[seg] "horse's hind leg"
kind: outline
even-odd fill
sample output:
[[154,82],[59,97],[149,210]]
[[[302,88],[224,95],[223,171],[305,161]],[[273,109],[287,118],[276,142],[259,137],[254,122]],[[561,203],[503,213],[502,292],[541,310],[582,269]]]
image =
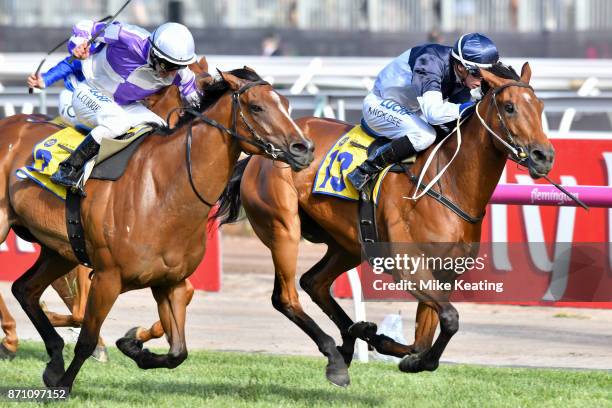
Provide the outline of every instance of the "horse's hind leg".
[[40,297],[45,289],[56,279],[65,274],[74,267],[74,263],[67,261],[56,253],[43,246],[38,259],[32,267],[13,283],[12,292],[45,342],[47,352],[51,359],[47,365],[42,377],[46,383],[56,381],[64,372],[64,363],[62,352],[65,343],[51,324],[40,305]]
[[0,324],[5,336],[0,343],[0,359],[13,359],[16,354],[18,346],[18,340],[16,330],[16,323],[13,317],[10,313],[1,294],[0,295]]
[[170,349],[168,354],[162,355],[153,353],[146,349],[142,349],[143,345],[141,341],[130,337],[123,337],[116,342],[118,348],[126,355],[134,360],[140,368],[144,369],[159,368],[174,368],[181,364],[187,357],[187,352],[185,336],[185,325],[186,307],[189,299],[186,282],[183,281],[178,284],[170,287],[160,287],[152,288],[153,294],[158,305],[158,310],[164,332],[167,333],[170,344]]
[[[148,329],[141,327],[135,327],[129,330],[124,336],[124,337],[137,339],[143,343],[145,343],[150,340],[162,337],[164,334],[164,329],[162,325],[161,321],[157,321]],[[193,297],[194,293],[194,288],[189,279],[185,279],[186,286],[185,293],[186,305],[189,305]]]

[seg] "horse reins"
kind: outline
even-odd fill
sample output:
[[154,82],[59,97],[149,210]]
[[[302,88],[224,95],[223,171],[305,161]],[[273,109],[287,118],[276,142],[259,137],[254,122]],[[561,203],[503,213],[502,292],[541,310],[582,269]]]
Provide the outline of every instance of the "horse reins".
[[523,164],[525,160],[527,160],[528,156],[521,146],[517,144],[502,115],[496,98],[501,91],[510,87],[518,87],[527,88],[533,91],[533,88],[529,85],[519,81],[505,84],[493,89],[492,94],[492,104],[495,106],[496,114],[501,126],[505,133],[506,139],[496,133],[490,126],[486,124],[479,111],[480,100],[476,106],[475,111],[481,123],[489,133],[490,135],[494,137],[508,149],[512,155],[510,159],[519,164]]
[[[174,112],[178,110],[182,110],[193,115],[198,118],[207,125],[214,127],[227,134],[238,141],[250,144],[261,150],[267,155],[275,160],[284,155],[283,151],[261,137],[242,112],[242,105],[240,99],[241,95],[253,87],[263,85],[271,85],[266,81],[261,80],[247,83],[232,94],[232,121],[231,130],[215,120],[208,117],[201,112],[191,108],[175,108],[168,114],[168,118]],[[204,199],[197,189],[193,180],[193,176],[191,155],[193,134],[192,129],[193,125],[193,121],[189,124],[186,141],[186,158],[189,182],[194,192],[200,201],[213,208],[214,204]],[[237,130],[238,122],[238,115],[254,139],[246,138],[239,134]]]

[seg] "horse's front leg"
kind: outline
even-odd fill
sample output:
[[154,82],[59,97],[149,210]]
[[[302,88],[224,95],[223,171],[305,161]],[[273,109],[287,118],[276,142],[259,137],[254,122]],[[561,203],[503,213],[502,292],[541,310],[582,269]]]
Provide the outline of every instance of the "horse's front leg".
[[96,272],[92,280],[83,322],[78,340],[74,350],[74,357],[70,365],[60,380],[58,384],[52,384],[46,383],[47,386],[59,386],[71,389],[77,375],[86,359],[91,356],[95,349],[97,344],[101,327],[122,289],[121,275],[119,269],[108,269]]
[[161,368],[175,368],[186,359],[188,355],[185,336],[185,327],[186,307],[190,299],[187,281],[182,281],[174,286],[152,288],[153,295],[158,305],[158,310],[163,330],[167,335],[170,343],[170,349],[168,354],[160,355],[143,348],[143,342],[132,337],[124,337],[116,341],[117,347],[126,355],[134,360],[141,369]]
[[457,311],[449,302],[431,302],[437,313],[440,323],[440,333],[438,337],[435,341],[432,347],[420,353],[407,355],[399,362],[399,368],[401,371],[408,372],[434,371],[438,367],[440,358],[447,345],[454,334],[458,331],[459,325],[459,316]]
[[16,331],[16,323],[13,317],[10,313],[1,294],[0,295],[0,322],[3,333],[4,332],[5,336],[0,343],[0,359],[13,359],[16,354],[18,346],[18,339]]

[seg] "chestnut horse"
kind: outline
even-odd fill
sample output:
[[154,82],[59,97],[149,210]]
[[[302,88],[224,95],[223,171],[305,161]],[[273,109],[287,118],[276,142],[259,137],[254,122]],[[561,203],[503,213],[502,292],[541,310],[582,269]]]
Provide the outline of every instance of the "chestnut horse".
[[264,155],[287,162],[295,172],[307,167],[313,159],[313,143],[305,137],[287,112],[288,102],[251,70],[241,69],[221,74],[221,78],[203,88],[202,113],[190,109],[175,130],[160,130],[143,141],[121,178],[114,182],[91,180],[86,185],[87,197],[82,200],[82,216],[88,252],[94,271],[82,326],[72,362],[65,371],[62,352],[64,344],[40,307],[39,297],[48,285],[74,268],[78,262],[68,241],[63,203],[50,193],[27,181],[15,178],[15,170],[29,163],[33,145],[55,130],[52,126],[29,123],[26,115],[17,115],[0,121],[3,178],[0,182],[5,195],[0,212],[0,239],[4,239],[10,228],[26,228],[41,245],[39,260],[13,284],[12,291],[43,339],[50,359],[43,373],[43,380],[47,386],[71,387],[83,363],[95,348],[101,325],[119,294],[129,290],[151,287],[162,323],[171,345],[168,354],[160,355],[142,349],[142,343],[132,339],[119,339],[117,346],[136,361],[140,368],[177,367],[187,356],[184,330],[186,307],[186,278],[192,274],[204,255],[208,214],[225,187],[241,152]]
[[[45,310],[47,316],[54,327],[80,327],[84,316],[86,301],[89,291],[90,284],[89,277],[90,269],[83,266],[77,266],[65,276],[53,282],[52,286],[66,305],[70,311],[69,315],[60,314]],[[181,104],[181,98],[177,86],[173,85],[161,90],[145,100],[145,104],[155,113],[164,119],[169,118],[168,126],[173,127],[177,122],[179,115],[172,115],[168,118],[169,114]],[[18,347],[18,339],[16,331],[16,324],[0,293],[0,323],[5,336],[0,343],[0,359],[12,359],[16,354]],[[208,80],[208,66],[205,56],[188,67],[197,75],[197,85],[200,90]],[[164,333],[159,320],[148,330],[140,329],[134,332],[136,337],[142,341],[147,341],[153,338],[161,337]],[[104,362],[108,360],[108,353],[101,336],[93,355],[98,361]],[[193,295],[193,287],[187,281],[187,292],[190,299]]]
[[[297,173],[286,167],[274,166],[272,162],[253,157],[236,167],[244,170],[241,180],[236,173],[221,200],[221,208],[226,215],[223,223],[236,220],[241,202],[256,234],[271,251],[275,270],[275,281],[272,296],[272,305],[303,330],[315,343],[328,360],[326,376],[334,384],[344,386],[349,384],[348,368],[352,359],[356,337],[361,338],[382,353],[403,357],[399,369],[408,373],[436,369],[446,345],[458,329],[458,312],[447,300],[451,293],[431,291],[417,291],[411,292],[419,302],[415,344],[411,346],[401,345],[384,336],[377,335],[375,325],[364,322],[355,324],[330,295],[330,288],[335,279],[344,272],[360,264],[362,247],[359,238],[356,203],[322,195],[312,195],[312,189],[316,172],[326,153],[340,137],[348,132],[353,126],[339,121],[315,118],[296,120],[304,133],[314,141],[317,147],[314,161],[308,170]],[[476,108],[481,117],[473,115],[461,125],[463,140],[460,151],[436,187],[472,217],[482,216],[509,157],[516,158],[522,151],[528,155],[526,161],[533,178],[548,174],[552,166],[554,151],[541,126],[542,103],[528,84],[531,74],[530,65],[524,64],[520,78],[511,68],[498,64],[489,71],[482,70],[483,88],[490,88]],[[403,198],[414,193],[415,186],[407,174],[390,173],[384,180],[376,213],[380,240],[384,242],[411,243],[479,243],[481,235],[482,222],[469,223],[429,196],[414,201]],[[324,257],[300,278],[300,285],[339,328],[344,343],[339,347],[302,309],[295,284],[298,249],[301,234],[314,242],[326,243],[328,249]],[[441,147],[436,158],[442,166],[453,156],[458,144],[453,136]],[[430,279],[434,271],[420,270],[414,275],[402,275],[403,271],[394,271],[394,280]],[[433,147],[417,158],[412,170],[418,175]],[[431,180],[436,174],[435,165],[426,172],[426,179]],[[431,346],[439,320],[440,334]]]

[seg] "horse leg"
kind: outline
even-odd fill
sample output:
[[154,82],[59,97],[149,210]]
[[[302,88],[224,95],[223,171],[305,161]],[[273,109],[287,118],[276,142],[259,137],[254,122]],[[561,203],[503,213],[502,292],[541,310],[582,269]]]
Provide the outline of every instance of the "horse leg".
[[5,336],[0,343],[0,360],[5,359],[11,360],[15,357],[18,347],[18,339],[16,331],[16,323],[13,317],[10,313],[1,294],[0,295],[0,324]]
[[158,310],[164,332],[167,333],[170,345],[170,349],[168,354],[162,355],[150,352],[148,349],[143,349],[143,342],[137,339],[128,337],[124,337],[116,341],[117,347],[126,355],[134,360],[140,368],[144,369],[159,368],[174,368],[181,364],[188,356],[185,337],[185,323],[187,300],[189,298],[187,288],[187,283],[183,281],[173,286],[167,287],[158,287],[152,288],[153,295],[158,305]]
[[[48,311],[44,311],[54,327],[81,327],[83,321],[90,284],[89,276],[90,270],[89,268],[79,265],[72,270],[66,275],[55,280],[51,285],[61,298],[71,312],[69,316]],[[92,357],[98,361],[103,363],[109,360],[108,352],[101,336],[100,336]]]
[[380,353],[400,357],[416,352],[415,347],[401,344],[396,342],[387,336],[376,334],[377,328],[376,324],[369,322],[359,322],[354,324],[350,318],[331,296],[331,286],[337,277],[357,264],[361,261],[342,249],[338,248],[330,248],[324,258],[303,275],[300,281],[300,285],[311,297],[314,302],[328,315],[340,330],[344,344],[338,348],[348,366],[353,359],[355,339],[359,338],[365,341]]
[[67,273],[75,265],[43,246],[35,264],[12,284],[12,292],[45,342],[45,346],[50,359],[43,373],[43,379],[46,383],[57,381],[64,373],[64,363],[62,352],[65,343],[51,324],[40,305],[40,297],[46,288],[57,278]]
[[356,338],[349,333],[348,329],[354,322],[337,303],[331,295],[330,287],[337,277],[343,273],[359,264],[360,259],[352,256],[342,249],[329,247],[324,257],[301,277],[300,281],[300,285],[317,305],[324,311],[336,325],[340,331],[343,341],[342,345],[337,348],[343,357],[346,364],[350,366],[354,352],[354,347]]
[[86,359],[91,356],[96,347],[101,327],[112,306],[121,292],[122,288],[119,270],[107,270],[105,271],[97,271],[93,278],[91,285],[82,326],[79,337],[74,350],[74,355],[73,359],[65,373],[58,382],[44,381],[48,387],[53,387],[58,386],[72,389],[73,384],[76,377]]
[[436,330],[439,322],[438,315],[435,308],[428,303],[419,301],[416,314],[415,333],[415,339],[412,348],[412,352],[409,354],[419,353],[428,350],[432,345]]
[[414,373],[424,371],[433,371],[438,367],[440,358],[445,348],[452,337],[458,330],[459,326],[459,316],[457,310],[449,303],[434,302],[436,303],[431,303],[438,315],[440,323],[440,333],[438,337],[431,348],[418,354],[411,354],[404,357],[399,364],[399,368],[401,371]]
[[275,279],[272,300],[273,306],[303,330],[317,345],[320,352],[328,358],[328,364],[326,368],[326,376],[329,381],[338,386],[348,386],[350,382],[347,365],[343,356],[339,352],[333,339],[327,334],[303,311],[295,285],[295,272],[297,265],[298,241],[285,237],[278,238],[272,248],[273,261],[275,266]]
[[[133,338],[139,340],[143,343],[145,343],[150,340],[162,337],[164,333],[164,329],[162,325],[161,321],[157,321],[148,329],[141,327],[135,327],[129,330],[123,337]],[[185,294],[186,300],[186,305],[189,305],[193,297],[194,293],[194,288],[189,279],[185,279],[186,286],[186,290]]]

